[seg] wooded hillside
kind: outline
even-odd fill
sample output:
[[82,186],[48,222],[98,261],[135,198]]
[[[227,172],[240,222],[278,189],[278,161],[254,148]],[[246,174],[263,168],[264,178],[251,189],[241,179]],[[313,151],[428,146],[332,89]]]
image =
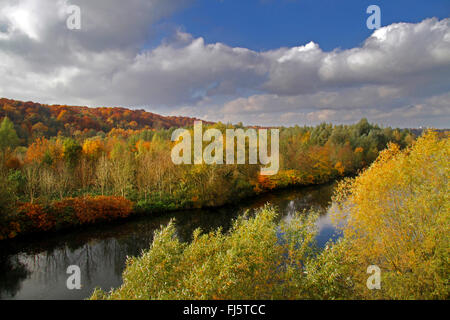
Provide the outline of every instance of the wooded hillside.
[[93,108],[78,106],[56,105],[49,105],[32,102],[25,102],[3,98],[0,98],[0,119],[6,116],[13,122],[18,135],[21,140],[21,144],[27,145],[39,137],[47,137],[55,136],[59,133],[65,136],[72,136],[81,133],[95,135],[100,131],[106,133],[110,132],[113,128],[126,130],[130,129],[134,130],[145,129],[157,129],[188,126],[193,124],[196,118],[169,116],[163,116],[143,110],[133,110],[124,108],[112,107],[105,107]]

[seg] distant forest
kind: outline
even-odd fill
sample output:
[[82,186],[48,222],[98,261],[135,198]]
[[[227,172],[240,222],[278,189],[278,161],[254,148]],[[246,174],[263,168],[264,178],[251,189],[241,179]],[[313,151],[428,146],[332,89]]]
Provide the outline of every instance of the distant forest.
[[31,102],[25,102],[3,98],[0,98],[0,118],[8,117],[15,125],[15,129],[20,139],[22,145],[26,145],[32,142],[36,137],[50,137],[58,135],[71,136],[81,133],[95,135],[99,132],[109,133],[113,129],[133,130],[148,129],[165,129],[173,127],[180,127],[192,125],[196,119],[195,118],[171,116],[163,116],[143,110],[133,110],[124,108],[112,107],[88,108],[90,107],[59,105],[49,105]]

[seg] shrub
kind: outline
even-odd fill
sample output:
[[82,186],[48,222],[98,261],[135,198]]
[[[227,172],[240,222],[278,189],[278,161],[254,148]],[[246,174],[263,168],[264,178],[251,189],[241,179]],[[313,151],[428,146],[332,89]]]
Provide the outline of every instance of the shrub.
[[56,219],[52,212],[47,210],[42,205],[34,203],[26,203],[21,205],[18,209],[19,217],[21,217],[22,223],[25,227],[25,230],[36,231],[48,231],[54,228],[56,224]]
[[[60,201],[56,201],[46,206],[36,203],[27,203],[23,204],[18,207],[18,214],[15,219],[11,220],[7,226],[9,231],[14,233],[14,237],[19,232],[35,232],[56,230],[78,225],[90,224],[102,221],[111,221],[116,219],[128,217],[132,212],[132,202],[122,197],[106,196],[89,197],[68,198]],[[5,231],[0,233],[5,237]]]
[[289,223],[281,223],[279,227],[276,222],[276,214],[274,208],[266,207],[253,217],[243,216],[236,220],[230,232],[225,235],[220,229],[203,235],[199,229],[194,232],[192,242],[188,244],[181,243],[176,237],[176,229],[173,221],[156,233],[151,248],[138,258],[129,258],[123,275],[124,283],[119,289],[106,293],[98,289],[93,294],[92,299],[272,299],[295,298],[303,295],[300,284],[305,277],[303,271],[304,266],[313,253],[314,225],[315,216],[298,215]]
[[115,219],[128,217],[132,211],[132,202],[122,197],[108,196],[102,196],[92,197],[88,196],[86,197],[76,198],[63,200],[68,206],[73,208],[75,216],[76,216],[80,224],[94,223],[100,221],[110,221]]
[[[340,208],[335,215],[344,233],[344,238],[340,244],[343,249],[339,263],[350,266],[347,271],[354,284],[354,294],[356,298],[415,299],[445,299],[449,297],[448,281],[450,277],[449,269],[450,227],[450,203],[449,176],[450,138],[439,139],[436,133],[428,132],[411,147],[401,151],[397,145],[391,144],[387,150],[383,151],[370,168],[354,179],[344,181],[339,185],[335,198]],[[368,265],[378,265],[381,269],[382,286],[380,290],[371,291],[366,288],[367,270]]]

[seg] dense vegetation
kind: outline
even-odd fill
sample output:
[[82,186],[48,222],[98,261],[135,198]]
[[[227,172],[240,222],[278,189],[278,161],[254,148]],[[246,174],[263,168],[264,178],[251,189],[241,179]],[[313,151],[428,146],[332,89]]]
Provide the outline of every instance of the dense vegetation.
[[71,136],[95,136],[100,132],[107,133],[114,129],[132,130],[147,129],[156,129],[187,126],[192,124],[197,119],[185,117],[166,117],[143,110],[132,110],[124,108],[110,107],[95,108],[60,105],[47,105],[31,102],[24,102],[10,99],[0,98],[0,118],[8,117],[15,125],[18,136],[22,144],[27,145],[32,143],[36,138],[44,136],[48,138],[56,135]]
[[[147,213],[185,208],[196,208],[208,206],[218,206],[272,189],[296,185],[318,184],[343,176],[355,174],[372,163],[389,142],[395,142],[402,148],[414,142],[414,136],[407,130],[384,128],[370,124],[365,119],[351,126],[324,124],[314,127],[280,128],[280,172],[273,176],[260,176],[260,165],[174,165],[170,157],[172,145],[171,136],[175,126],[189,124],[194,120],[178,121],[174,118],[166,119],[168,128],[154,129],[155,121],[159,116],[139,111],[110,108],[93,109],[76,107],[46,106],[1,99],[0,111],[8,117],[2,118],[0,128],[0,238],[9,238],[29,232],[56,230],[72,226],[129,216],[134,213]],[[215,127],[223,132],[234,126],[218,123],[203,126],[205,130]],[[132,119],[138,125],[128,125]],[[45,130],[33,130],[44,126]]]
[[[371,297],[401,299],[424,299],[449,298],[449,284],[450,270],[449,266],[450,230],[450,190],[449,186],[450,170],[450,139],[448,135],[440,140],[435,132],[428,132],[411,148],[401,151],[397,145],[393,144],[386,150],[382,152],[376,162],[356,179],[342,182],[337,191],[335,199],[339,205],[335,215],[337,222],[341,222],[345,238],[334,250],[342,253],[343,264],[346,268],[341,272],[347,272],[353,280],[357,298],[366,298]],[[383,289],[370,294],[364,288],[364,281],[367,277],[365,266],[371,264],[378,265],[382,270]]]
[[[129,258],[123,276],[124,282],[121,287],[108,293],[98,290],[94,292],[92,299],[362,299],[449,299],[450,200],[449,173],[450,140],[448,136],[439,138],[436,133],[430,132],[402,152],[397,144],[391,144],[368,169],[355,178],[342,181],[336,191],[334,214],[337,224],[343,231],[343,236],[335,243],[329,243],[323,251],[314,250],[314,226],[315,214],[299,214],[289,223],[276,223],[276,210],[268,206],[253,216],[245,216],[238,218],[230,232],[225,234],[219,230],[206,234],[198,230],[194,232],[192,243],[185,244],[178,241],[173,222],[156,233],[151,248],[143,253],[141,257]],[[366,271],[369,265],[377,265],[381,270],[381,289],[369,290],[365,284],[369,276]]]

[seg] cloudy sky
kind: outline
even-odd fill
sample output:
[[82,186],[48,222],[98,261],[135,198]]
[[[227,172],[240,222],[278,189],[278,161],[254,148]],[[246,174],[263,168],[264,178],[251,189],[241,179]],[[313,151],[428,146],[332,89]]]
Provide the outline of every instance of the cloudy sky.
[[[96,106],[119,106],[144,109],[166,115],[196,116],[207,120],[262,125],[316,124],[321,122],[352,123],[363,117],[380,124],[402,127],[431,126],[441,128],[450,126],[450,2],[446,0],[415,1],[313,0],[67,0],[0,0],[0,97],[45,103]],[[376,3],[381,9],[381,29],[368,30],[366,7]],[[67,29],[68,9],[72,4],[81,8],[81,30]]]

